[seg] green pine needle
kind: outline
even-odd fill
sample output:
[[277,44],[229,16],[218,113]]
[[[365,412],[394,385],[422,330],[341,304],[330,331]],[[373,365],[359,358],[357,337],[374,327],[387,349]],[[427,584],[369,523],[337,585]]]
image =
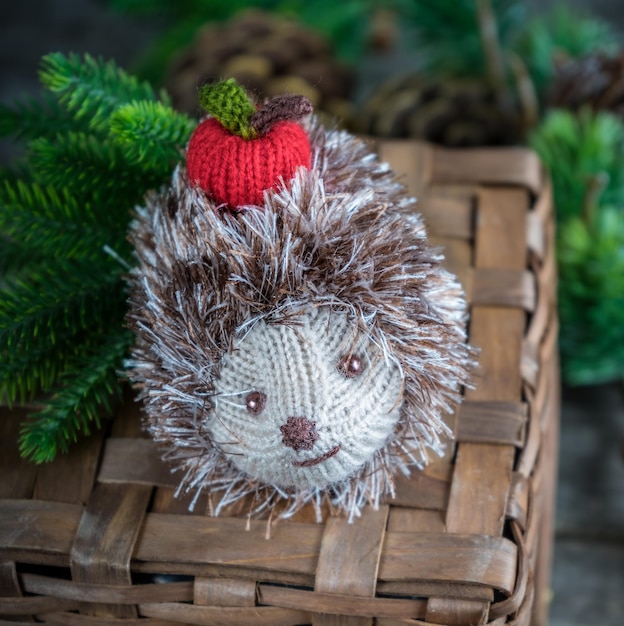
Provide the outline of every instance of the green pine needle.
[[584,110],[577,116],[569,111],[552,111],[531,136],[533,146],[549,169],[553,183],[554,202],[557,209],[558,234],[560,346],[563,378],[570,384],[595,384],[624,378],[624,177],[622,167],[624,160],[624,122],[611,114]]
[[167,183],[194,125],[187,117],[170,110],[166,96],[158,100],[152,88],[109,63],[86,56],[51,54],[43,59],[41,77],[49,92],[40,99],[0,108],[0,130],[28,140],[25,160],[0,171],[0,394],[9,403],[36,400],[42,408],[24,424],[20,448],[23,455],[38,462],[51,460],[58,451],[64,451],[77,436],[99,425],[101,415],[111,409],[111,400],[120,390],[119,376],[133,336],[126,328],[127,296],[123,275],[131,268],[131,247],[126,235],[136,205],[142,203],[146,192]]
[[556,110],[549,113],[530,138],[531,144],[551,173],[558,217],[561,221],[567,217],[580,215],[584,209],[589,187],[597,175],[603,177],[607,183],[601,198],[603,204],[624,206],[624,170],[621,165],[624,161],[624,125],[618,117],[606,112],[594,113],[586,109],[577,115],[568,111]]
[[79,203],[65,187],[58,192],[53,186],[43,187],[35,183],[29,184],[19,180],[15,185],[8,182],[0,189],[0,232],[20,244],[25,252],[32,252],[38,256],[45,254],[67,258],[84,255],[101,248],[112,240],[119,238],[125,230],[111,218],[110,213],[104,212],[102,218],[94,214],[96,207],[88,203]]
[[562,373],[565,380],[572,384],[594,384],[624,379],[624,210],[605,207],[596,212],[591,223],[578,217],[569,218],[560,228],[558,250],[560,280],[559,285],[559,312],[562,331],[560,335],[560,346],[562,357]]
[[[45,93],[40,99],[27,98],[17,101],[11,106],[0,103],[0,137],[12,136],[18,139],[34,139],[44,137],[51,137],[63,131],[76,130],[77,122],[69,112],[50,94]],[[88,127],[86,121],[82,126],[85,131]]]
[[121,271],[108,256],[104,262],[93,259],[48,259],[45,264],[32,269],[27,276],[21,276],[13,280],[7,280],[1,293],[0,304],[0,354],[13,350],[33,350],[43,342],[47,345],[55,344],[58,332],[72,329],[76,332],[90,328],[95,320],[99,320],[109,314],[115,303],[124,298],[123,285],[120,279]]
[[111,139],[102,140],[96,136],[91,134],[68,132],[56,136],[53,140],[44,138],[31,141],[29,145],[30,162],[35,176],[43,184],[61,189],[71,188],[73,195],[97,213],[100,220],[105,223],[112,220],[119,223],[119,211],[128,216],[128,207],[140,201],[146,189],[162,184],[163,178],[171,169],[171,160],[160,166],[160,170],[154,171],[149,167],[144,167],[128,160],[125,150]]
[[619,39],[615,31],[608,22],[584,13],[579,9],[562,3],[556,6],[547,13],[528,21],[521,35],[515,45],[516,50],[527,66],[540,100],[544,102],[547,92],[555,73],[557,57],[578,58],[588,54],[600,52],[615,53],[619,48]]
[[[486,59],[478,23],[477,0],[421,0],[410,3],[406,10],[406,21],[415,29],[416,35],[413,42],[424,59],[427,71],[437,77],[485,77],[487,73]],[[497,33],[503,52],[509,51],[524,24],[526,16],[526,8],[521,0],[491,0],[491,8],[496,19]]]
[[191,119],[176,112],[159,102],[140,101],[122,105],[111,115],[110,130],[113,140],[124,152],[126,158],[130,163],[158,171],[170,171],[173,164],[181,159],[180,146],[185,145],[196,125]]
[[[108,118],[119,106],[135,100],[145,100],[152,101],[158,99],[152,88],[147,82],[142,82],[120,69],[111,61],[105,63],[100,59],[96,59],[87,54],[82,58],[75,54],[66,56],[60,53],[53,53],[43,57],[40,78],[44,86],[59,97],[61,102],[73,113],[78,120],[88,120],[90,128],[97,130],[108,130]],[[168,97],[163,91],[158,98],[166,105],[170,104]]]
[[99,337],[100,342],[93,346],[86,345],[87,350],[75,358],[59,380],[60,385],[53,393],[41,410],[31,415],[22,427],[20,439],[20,451],[23,456],[37,463],[50,462],[60,452],[66,452],[69,444],[76,441],[79,434],[88,435],[94,427],[99,429],[102,417],[111,415],[114,400],[122,397],[122,386],[118,373],[133,339],[132,333],[125,331]]

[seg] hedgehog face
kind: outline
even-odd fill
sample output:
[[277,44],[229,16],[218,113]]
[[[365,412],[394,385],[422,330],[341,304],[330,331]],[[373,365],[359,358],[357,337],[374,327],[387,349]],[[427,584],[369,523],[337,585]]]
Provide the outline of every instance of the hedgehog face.
[[398,365],[384,358],[380,348],[350,322],[346,313],[321,307],[307,311],[290,324],[258,322],[223,360],[215,387],[214,410],[209,429],[213,443],[236,468],[252,478],[282,487],[323,488],[352,477],[391,437],[400,416],[402,380]]

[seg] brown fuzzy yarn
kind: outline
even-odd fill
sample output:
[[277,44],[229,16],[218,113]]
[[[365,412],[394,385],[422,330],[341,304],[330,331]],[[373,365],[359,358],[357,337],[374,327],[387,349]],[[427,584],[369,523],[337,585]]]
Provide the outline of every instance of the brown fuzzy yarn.
[[[131,277],[131,310],[128,321],[138,336],[129,369],[145,403],[146,424],[167,459],[184,472],[181,490],[208,490],[217,502],[213,513],[251,494],[255,494],[251,515],[279,506],[278,515],[286,518],[310,502],[319,514],[325,501],[355,517],[366,502],[377,507],[382,496],[394,494],[393,475],[427,463],[430,450],[441,453],[441,439],[451,434],[442,419],[461,399],[461,387],[468,383],[475,353],[465,342],[465,303],[462,291],[454,277],[441,267],[441,255],[429,247],[421,219],[415,212],[415,204],[386,164],[380,163],[363,142],[346,133],[313,127],[310,131],[313,154],[313,168],[299,171],[290,184],[279,190],[266,192],[263,210],[251,210],[238,214],[221,214],[201,190],[189,186],[184,168],[177,169],[169,190],[151,196],[146,207],[139,210],[131,234],[139,262]],[[214,417],[214,385],[223,357],[231,351],[235,341],[261,320],[271,324],[296,324],[300,314],[318,305],[343,312],[383,351],[384,357],[400,365],[403,381],[403,402],[398,423],[390,440],[354,475],[328,489],[285,489],[277,485],[265,485],[237,469],[210,438],[207,425]]]

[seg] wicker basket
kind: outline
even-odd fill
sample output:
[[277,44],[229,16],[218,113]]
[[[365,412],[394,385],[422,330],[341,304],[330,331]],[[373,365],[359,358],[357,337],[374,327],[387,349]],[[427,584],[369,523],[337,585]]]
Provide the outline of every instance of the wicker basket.
[[465,286],[471,306],[470,339],[482,349],[479,382],[452,420],[457,439],[444,458],[399,484],[397,498],[351,524],[339,517],[318,525],[305,515],[273,525],[267,540],[267,521],[248,521],[243,517],[207,517],[205,499],[191,515],[186,501],[173,498],[176,479],[160,461],[152,442],[141,433],[138,407],[129,399],[107,430],[89,437],[53,464],[37,467],[18,460],[15,443],[22,413],[4,409],[0,421],[0,616],[0,624],[39,620],[51,624],[167,626],[176,624],[393,626],[401,624],[540,624],[544,622],[550,563],[559,397],[556,349],[555,270],[550,190],[535,155],[523,149],[453,151],[409,141],[380,142],[379,153],[404,175],[411,192],[417,194],[433,241],[445,248],[448,264]]

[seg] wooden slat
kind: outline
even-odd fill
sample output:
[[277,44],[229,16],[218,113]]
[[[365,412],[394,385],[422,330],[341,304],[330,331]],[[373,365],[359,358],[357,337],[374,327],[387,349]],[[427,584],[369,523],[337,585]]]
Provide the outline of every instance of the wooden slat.
[[[256,581],[225,578],[210,578],[196,577],[194,583],[194,604],[208,606],[251,607],[256,606]],[[303,608],[301,607],[289,607],[292,608]]]
[[417,580],[413,581],[389,582],[379,581],[377,588],[379,594],[395,596],[407,596],[427,598],[436,597],[442,597],[450,599],[458,598],[491,602],[495,596],[492,589],[481,585],[475,584],[452,582],[426,581]]
[[[431,181],[438,184],[451,183],[476,183],[480,185],[497,185],[523,187],[538,195],[542,184],[543,173],[541,164],[536,154],[532,151],[525,148],[481,148],[458,150],[444,148],[436,146],[432,151],[431,162]],[[525,229],[520,236],[524,237]]]
[[[495,537],[502,535],[510,487],[515,451],[513,446],[472,443],[463,443],[458,446],[456,462],[447,511],[446,525],[449,532],[483,534]],[[470,342],[481,348],[479,377],[476,388],[466,391],[466,400],[483,401],[520,402],[522,382],[520,372],[521,354],[525,323],[525,312],[519,309],[484,306],[473,306],[470,326]],[[525,237],[529,195],[524,190],[500,187],[479,189],[478,200],[475,260],[476,269],[524,270],[528,261]],[[449,623],[468,623],[482,611],[487,612],[487,603],[480,608],[475,605],[464,607],[467,611],[462,619],[460,610],[456,604],[444,598],[430,599],[431,618],[438,620],[442,617]],[[515,580],[511,580],[508,592],[512,592]]]
[[429,238],[430,244],[434,247],[440,247],[444,256],[443,264],[445,268],[456,276],[458,281],[466,292],[466,297],[470,300],[472,289],[473,272],[470,267],[473,253],[473,249],[469,242],[456,239],[441,238],[434,235]]
[[371,598],[348,595],[333,594],[260,584],[258,588],[258,597],[261,604],[291,608],[298,608],[315,613],[326,613],[340,616],[340,624],[346,626],[349,622],[346,617],[356,616],[361,618],[386,617],[407,618],[424,617],[426,601],[409,599],[391,598]]
[[469,240],[473,238],[474,218],[474,206],[470,198],[457,198],[438,196],[434,194],[426,193],[423,198],[419,198],[418,209],[424,218],[428,233],[433,236]]
[[14,562],[2,562],[0,565],[0,597],[20,597],[23,595],[21,587]]
[[189,581],[153,584],[144,584],[129,586],[99,584],[77,583],[73,581],[32,574],[25,573],[20,575],[20,579],[26,592],[33,594],[51,596],[81,602],[116,604],[135,604],[155,601],[172,602],[172,601],[183,602],[193,600],[193,582]]
[[485,584],[509,593],[513,585],[516,569],[516,546],[507,539],[482,535],[410,533],[387,533],[385,546],[381,558],[379,576],[380,580],[430,580]]
[[0,614],[13,616],[30,615],[41,613],[60,611],[70,611],[78,609],[78,604],[74,601],[58,598],[39,596],[30,597],[8,598],[4,598],[0,597]]
[[3,405],[0,410],[0,498],[31,498],[38,469],[37,465],[20,458],[18,441],[21,425],[26,418],[28,411],[21,409],[10,409]]
[[95,482],[95,476],[99,462],[99,458],[105,435],[105,429],[103,428],[88,436],[80,439],[72,445],[66,454],[60,454],[53,464],[45,464],[40,467],[35,484],[33,498],[37,499],[86,505],[89,498]]
[[422,195],[424,187],[430,181],[431,158],[432,154],[431,147],[425,143],[403,140],[385,140],[378,143],[378,153],[381,160],[390,163],[401,181],[406,185],[408,193],[417,197]]
[[[116,485],[98,484],[93,492],[79,526],[71,551],[71,566],[72,578],[75,582],[97,584],[131,584],[130,561],[136,540],[151,494],[151,488],[139,485]],[[94,606],[85,605],[84,612],[88,614],[116,617],[133,617],[137,614],[132,606],[103,604]]]
[[531,312],[535,309],[536,300],[535,277],[529,270],[518,270],[494,268],[475,268],[473,278],[471,304],[476,305],[493,306],[516,307]]
[[162,603],[158,604],[139,604],[139,615],[168,620],[177,624],[190,624],[194,626],[240,626],[251,623],[255,626],[293,626],[297,624],[306,624],[310,622],[310,614],[304,610],[271,607],[236,608],[232,607],[206,607],[172,603]]
[[163,461],[153,440],[141,438],[111,438],[107,440],[98,477],[99,482],[112,483],[130,483],[171,487],[176,487],[179,482],[179,477],[173,474]]
[[8,559],[22,562],[69,567],[69,555],[82,513],[82,507],[77,505],[27,500],[1,500],[0,505],[0,553]]
[[43,623],[58,626],[180,626],[180,622],[175,622],[168,620],[145,618],[126,618],[121,621],[116,618],[112,618],[87,616],[76,613],[66,612],[56,612],[37,615],[38,620]]
[[525,428],[527,420],[527,407],[526,403],[483,401],[466,401],[459,408],[458,426],[456,436],[457,442],[497,443],[520,447],[524,445],[525,433]]
[[395,484],[396,494],[394,499],[387,498],[387,502],[395,506],[407,506],[420,509],[428,509],[441,510],[446,509],[453,468],[449,462],[437,461],[427,466],[422,470],[414,470],[409,477],[398,476]]
[[[18,598],[24,596],[22,586],[18,577],[16,567],[14,562],[0,562],[0,603],[3,598]],[[18,621],[23,624],[25,622],[35,622],[33,615],[21,615]],[[8,621],[12,621],[11,618],[0,610],[0,624]]]
[[[356,597],[373,597],[375,593],[380,556],[384,539],[389,509],[387,505],[376,511],[369,507],[364,510],[361,518],[350,524],[346,518],[331,518],[327,521],[321,544],[315,579],[315,591],[321,593],[334,593]],[[313,618],[313,626],[372,626],[372,619],[354,616],[319,615],[315,614]]]
[[147,514],[136,548],[134,559],[150,563],[215,564],[229,565],[240,571],[256,568],[270,571],[274,570],[295,574],[300,573],[312,577],[316,567],[324,527],[319,524],[277,524],[273,527],[270,540],[266,540],[266,522],[252,520],[247,531],[247,521],[243,519],[154,514]]
[[530,482],[521,474],[515,471],[512,478],[512,483],[507,508],[506,515],[507,519],[514,520],[525,530],[527,516],[529,507],[529,500]]
[[388,523],[388,532],[416,532],[441,533],[446,531],[443,512],[436,510],[424,510],[419,508],[407,507],[391,507]]

